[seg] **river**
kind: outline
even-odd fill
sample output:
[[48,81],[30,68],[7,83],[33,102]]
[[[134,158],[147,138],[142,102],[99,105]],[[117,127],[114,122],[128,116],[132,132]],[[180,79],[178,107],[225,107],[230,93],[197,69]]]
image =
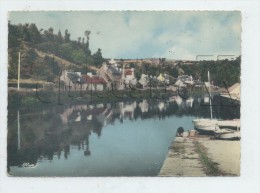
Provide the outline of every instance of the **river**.
[[[117,101],[105,104],[87,104],[87,103],[63,105],[45,106],[33,110],[24,108],[8,109],[8,173],[12,176],[129,176],[157,176],[166,156],[168,152],[168,148],[175,137],[176,131],[178,127],[183,127],[186,131],[193,128],[192,119],[200,117],[209,117],[209,107],[201,104],[207,104],[206,97],[202,96],[198,97],[191,97],[185,100],[178,96],[173,96],[166,100],[150,99],[129,100],[128,102]],[[223,119],[240,118],[239,108],[235,108],[216,104],[213,108],[213,114],[215,118]],[[215,102],[220,99],[215,96]]]

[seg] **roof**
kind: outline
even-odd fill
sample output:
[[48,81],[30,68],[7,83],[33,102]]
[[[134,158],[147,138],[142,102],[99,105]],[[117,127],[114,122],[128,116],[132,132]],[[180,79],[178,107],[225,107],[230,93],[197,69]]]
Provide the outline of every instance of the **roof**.
[[87,75],[85,75],[84,78],[86,82],[86,83],[91,84],[106,84],[106,80],[105,82],[104,78],[97,76],[93,76],[91,77]]
[[132,73],[132,69],[124,69],[125,76],[126,75],[132,75],[133,71]]
[[70,80],[74,83],[85,83],[85,80],[78,74],[74,72],[68,72],[67,75]]
[[108,66],[108,71],[109,71],[113,74],[118,75],[122,74],[115,68],[117,67],[112,66]]

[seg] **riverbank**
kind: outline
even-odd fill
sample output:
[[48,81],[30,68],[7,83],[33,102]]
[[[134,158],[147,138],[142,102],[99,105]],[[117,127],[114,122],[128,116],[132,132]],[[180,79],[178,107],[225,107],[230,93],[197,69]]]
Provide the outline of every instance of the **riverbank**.
[[235,141],[213,140],[210,136],[200,135],[197,134],[193,137],[188,136],[186,137],[176,137],[175,139],[170,147],[168,154],[160,171],[158,176],[196,176],[200,177],[205,176],[240,176],[240,141]]

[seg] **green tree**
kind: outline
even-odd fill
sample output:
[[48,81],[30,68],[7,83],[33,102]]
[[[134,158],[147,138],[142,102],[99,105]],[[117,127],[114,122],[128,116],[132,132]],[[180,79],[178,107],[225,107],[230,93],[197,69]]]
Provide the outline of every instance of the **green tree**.
[[59,29],[57,39],[59,43],[62,43],[63,41],[63,37],[60,30]]
[[29,35],[30,33],[31,42],[35,44],[35,43],[39,43],[41,40],[41,36],[39,31],[38,30],[38,29],[34,23],[33,23],[29,25],[28,29]]
[[97,49],[99,50],[95,53],[94,53],[92,57],[94,62],[95,66],[100,66],[104,61],[103,57],[102,56],[102,52],[100,48]]
[[66,28],[64,38],[66,43],[68,43],[70,40],[70,32],[69,34],[67,29]]

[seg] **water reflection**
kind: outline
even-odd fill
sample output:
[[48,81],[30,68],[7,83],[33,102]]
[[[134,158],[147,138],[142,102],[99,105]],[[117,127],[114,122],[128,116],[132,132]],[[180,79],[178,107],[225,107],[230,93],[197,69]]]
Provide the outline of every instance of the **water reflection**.
[[[63,157],[65,160],[70,158],[71,147],[79,150],[82,156],[90,157],[93,153],[91,146],[90,136],[94,135],[101,139],[102,131],[105,127],[110,126],[117,125],[117,122],[123,124],[128,120],[133,121],[140,120],[141,125],[143,120],[151,120],[155,119],[162,120],[168,117],[174,116],[181,117],[185,122],[186,116],[205,117],[209,117],[209,108],[200,104],[207,104],[207,99],[204,97],[195,98],[191,97],[185,100],[178,96],[173,96],[166,100],[152,100],[144,99],[127,102],[123,101],[105,104],[79,104],[63,106],[49,107],[44,107],[40,110],[32,111],[21,109],[17,111],[10,109],[8,116],[8,171],[13,172],[11,167],[16,166],[25,168],[34,167],[43,162],[47,161],[52,162],[55,156],[59,161]],[[239,118],[239,108],[235,109],[221,106],[214,106],[213,113],[216,118]],[[215,97],[214,101],[221,100]],[[176,128],[183,125],[175,125]],[[146,134],[149,135],[149,130]],[[163,126],[163,122],[160,124]]]

